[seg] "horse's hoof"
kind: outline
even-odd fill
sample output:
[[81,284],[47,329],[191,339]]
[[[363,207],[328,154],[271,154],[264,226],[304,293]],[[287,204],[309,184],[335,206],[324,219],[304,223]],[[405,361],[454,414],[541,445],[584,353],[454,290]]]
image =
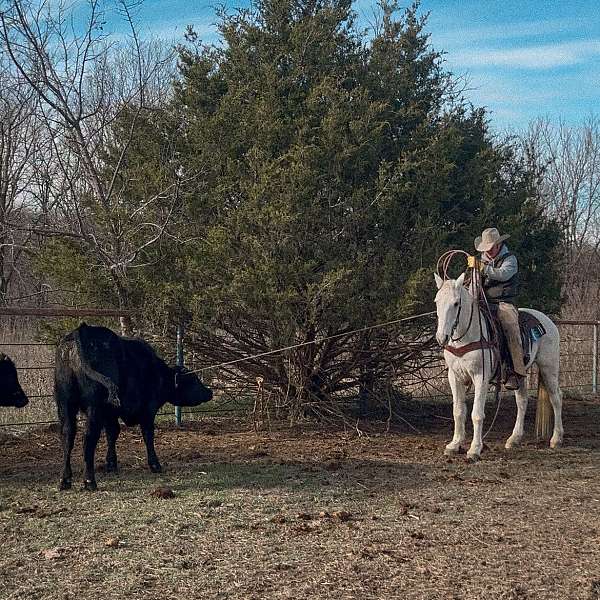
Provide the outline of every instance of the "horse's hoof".
[[480,460],[480,456],[479,454],[471,453],[467,453],[467,461],[470,463],[475,463],[479,461]]
[[71,489],[72,485],[72,483],[70,479],[62,479],[59,484],[59,491],[63,491]]
[[89,480],[85,480],[83,484],[83,489],[87,491],[97,491],[97,485],[95,481]]
[[455,456],[459,454],[459,448],[456,449],[452,448],[445,448],[444,453],[445,456],[451,456],[449,457]]
[[521,440],[514,440],[510,438],[506,441],[505,445],[505,449],[508,450],[512,450],[516,448],[521,445]]
[[550,443],[550,448],[553,449],[559,449],[562,445],[562,440],[554,441],[551,440]]
[[150,471],[153,473],[161,473],[162,471],[162,465],[161,467],[160,463],[152,463],[150,464],[149,465]]
[[117,474],[118,472],[118,464],[115,462],[106,462],[105,467],[104,469],[106,473],[112,473]]

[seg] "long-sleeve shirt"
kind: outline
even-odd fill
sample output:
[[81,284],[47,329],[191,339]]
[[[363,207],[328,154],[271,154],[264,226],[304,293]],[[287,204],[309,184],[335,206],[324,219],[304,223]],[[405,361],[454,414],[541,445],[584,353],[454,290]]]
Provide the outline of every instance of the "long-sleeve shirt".
[[496,257],[492,259],[486,252],[482,253],[480,258],[485,265],[483,272],[483,274],[493,281],[504,282],[510,280],[518,271],[518,262],[516,256],[513,255],[506,258],[499,268],[494,266],[495,262],[504,256],[509,253],[508,247],[505,243]]

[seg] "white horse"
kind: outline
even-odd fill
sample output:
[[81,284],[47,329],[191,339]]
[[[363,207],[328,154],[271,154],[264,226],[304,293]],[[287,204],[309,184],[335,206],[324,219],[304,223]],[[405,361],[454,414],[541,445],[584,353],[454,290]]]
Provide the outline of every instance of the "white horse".
[[[472,414],[473,430],[473,439],[467,455],[470,460],[479,460],[483,445],[482,437],[485,403],[490,383],[496,367],[494,353],[486,343],[491,338],[484,319],[479,319],[479,307],[472,292],[464,286],[464,273],[456,280],[443,280],[436,272],[435,279],[438,289],[436,301],[438,324],[436,338],[440,346],[444,348],[444,356],[448,369],[448,377],[453,397],[454,437],[446,447],[445,454],[450,455],[458,453],[465,439],[466,404],[465,399],[467,388],[471,381],[474,386],[474,398]],[[560,337],[556,325],[543,313],[530,309],[520,309],[533,315],[540,321],[547,333],[533,343],[528,369],[535,362],[539,371],[538,399],[536,413],[536,432],[544,437],[549,434],[552,414],[549,407],[550,403],[554,413],[554,426],[550,444],[551,449],[559,447],[563,441],[562,410],[562,398],[559,386],[559,347]],[[525,378],[516,392],[517,416],[512,434],[504,446],[509,449],[518,445],[523,438],[524,420],[528,399]],[[447,346],[468,351],[459,357],[447,350]]]

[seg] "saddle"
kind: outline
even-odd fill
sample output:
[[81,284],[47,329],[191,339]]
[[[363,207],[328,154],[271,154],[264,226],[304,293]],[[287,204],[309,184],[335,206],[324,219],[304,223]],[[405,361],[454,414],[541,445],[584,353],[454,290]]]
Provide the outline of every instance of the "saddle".
[[[530,313],[519,311],[519,325],[521,337],[521,342],[523,350],[523,359],[525,366],[529,363],[534,342],[546,334],[546,330],[538,319]],[[508,374],[512,372],[513,367],[510,353],[506,337],[499,319],[497,315],[497,306],[490,304],[491,312],[498,338],[500,362],[499,369],[502,382],[506,380]]]

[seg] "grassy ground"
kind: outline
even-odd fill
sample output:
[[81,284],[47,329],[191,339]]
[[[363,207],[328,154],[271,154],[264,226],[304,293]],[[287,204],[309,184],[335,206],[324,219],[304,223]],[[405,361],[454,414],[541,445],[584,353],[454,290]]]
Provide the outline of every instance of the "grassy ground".
[[[353,431],[281,430],[255,436],[244,423],[217,421],[194,423],[179,431],[162,424],[157,436],[157,450],[166,472],[158,477],[147,472],[143,447],[136,429],[125,430],[120,443],[121,474],[117,476],[98,472],[99,493],[81,492],[81,443],[78,439],[74,456],[77,485],[71,492],[57,492],[60,463],[58,436],[51,427],[20,436],[0,435],[0,599],[89,599],[262,598],[591,599],[600,597],[600,403],[574,400],[565,405],[566,447],[556,453],[531,443],[518,451],[504,453],[501,443],[511,429],[514,410],[507,402],[488,440],[489,447],[480,463],[471,466],[461,457],[446,460],[441,453],[451,430],[448,407],[434,408],[426,417],[412,419],[422,434],[399,432],[388,435]],[[161,484],[174,490],[172,499],[152,494]]]

